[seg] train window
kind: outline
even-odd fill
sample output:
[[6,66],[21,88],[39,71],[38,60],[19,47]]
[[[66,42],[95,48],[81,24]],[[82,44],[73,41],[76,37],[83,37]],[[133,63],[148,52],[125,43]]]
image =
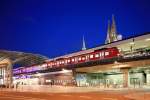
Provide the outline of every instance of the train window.
[[78,60],[81,61],[81,57],[79,57]]
[[105,56],[108,56],[109,54],[109,52],[105,52]]
[[57,62],[57,65],[59,65],[59,62]]
[[104,52],[101,52],[101,56],[104,56]]
[[70,59],[68,59],[68,64],[70,61]]
[[100,58],[101,56],[101,51],[99,54]]
[[82,60],[85,60],[85,57],[82,57]]
[[62,64],[64,64],[64,61],[62,61]]
[[79,58],[75,57],[75,61],[78,61],[78,59]]
[[88,57],[90,56],[86,55],[86,59],[88,59]]
[[48,64],[43,64],[42,67],[46,67],[47,65]]
[[65,60],[66,65],[67,64],[67,60]]
[[72,61],[73,62],[76,60],[73,58]]
[[54,65],[53,61],[51,64]]
[[51,63],[48,63],[48,66],[51,66]]
[[95,57],[98,58],[99,56],[99,54],[95,54]]
[[90,58],[93,58],[95,56],[92,54],[91,53]]

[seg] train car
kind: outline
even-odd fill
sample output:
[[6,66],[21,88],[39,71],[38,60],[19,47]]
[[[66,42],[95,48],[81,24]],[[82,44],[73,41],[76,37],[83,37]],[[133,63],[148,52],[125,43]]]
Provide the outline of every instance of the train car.
[[48,66],[50,66],[47,68],[62,67],[66,65],[75,64],[88,62],[89,61],[102,60],[111,58],[116,57],[121,54],[119,52],[119,50],[115,47],[111,47],[113,48],[104,48],[96,50],[90,53],[80,55],[76,56],[74,56],[66,58],[61,58],[48,62]]
[[92,60],[101,60],[110,58],[115,57],[117,57],[119,54],[119,50],[117,48],[113,47],[114,48],[104,48],[102,49],[96,50],[93,52],[89,54],[89,59]]
[[115,47],[111,48],[109,48],[105,50],[105,54],[106,52],[105,57],[106,58],[110,58],[119,56],[120,54],[119,50]]
[[49,61],[49,62],[39,65],[36,65],[28,67],[21,67],[14,70],[13,71],[14,74],[19,74],[29,72],[40,70],[45,70],[49,68],[54,68],[63,67],[67,65],[76,64],[83,63],[91,61],[101,60],[108,59],[119,56],[120,55],[119,50],[115,47],[111,47],[113,48],[105,48],[99,49],[89,53],[81,54],[83,55],[74,56],[66,58],[61,58]]

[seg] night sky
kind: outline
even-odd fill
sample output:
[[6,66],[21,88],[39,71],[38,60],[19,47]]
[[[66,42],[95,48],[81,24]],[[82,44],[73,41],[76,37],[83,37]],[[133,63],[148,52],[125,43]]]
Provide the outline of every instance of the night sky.
[[106,38],[107,24],[108,20],[112,20],[111,19],[113,13],[115,16],[116,24],[118,33],[122,34],[125,38],[134,35],[142,34],[142,33],[150,31],[150,0],[0,0],[0,49],[27,52],[41,54],[51,58],[52,57],[58,56],[62,55],[81,50],[82,44],[82,36],[85,35],[86,44],[88,48],[94,47],[98,45],[104,44],[105,38]]

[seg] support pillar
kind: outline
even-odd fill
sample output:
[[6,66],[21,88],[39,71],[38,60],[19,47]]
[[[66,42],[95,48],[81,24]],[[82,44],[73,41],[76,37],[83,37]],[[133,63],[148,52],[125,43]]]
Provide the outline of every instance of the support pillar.
[[72,69],[72,80],[74,80],[74,81],[73,85],[77,86],[76,75],[76,70],[74,69]]
[[127,67],[126,69],[122,69],[123,75],[123,87],[126,88],[128,87],[128,83],[129,77],[128,78],[129,73],[129,69]]

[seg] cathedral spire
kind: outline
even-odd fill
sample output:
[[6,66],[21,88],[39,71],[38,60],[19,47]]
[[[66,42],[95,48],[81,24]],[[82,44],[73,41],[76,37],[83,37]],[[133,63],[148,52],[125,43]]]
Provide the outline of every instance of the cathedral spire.
[[83,34],[82,46],[82,50],[86,50],[86,46],[84,36]]
[[112,41],[110,42],[117,41],[117,33],[115,20],[114,15],[112,15],[112,20],[111,31],[111,35]]
[[111,26],[109,20],[108,22],[108,26],[107,33],[107,37],[105,43],[105,44],[113,42],[118,40],[118,38],[116,26],[114,15],[112,15],[112,21]]
[[110,21],[108,19],[108,24],[107,31],[107,35],[105,43],[106,44],[111,42],[110,37],[110,31],[111,33],[110,25]]

